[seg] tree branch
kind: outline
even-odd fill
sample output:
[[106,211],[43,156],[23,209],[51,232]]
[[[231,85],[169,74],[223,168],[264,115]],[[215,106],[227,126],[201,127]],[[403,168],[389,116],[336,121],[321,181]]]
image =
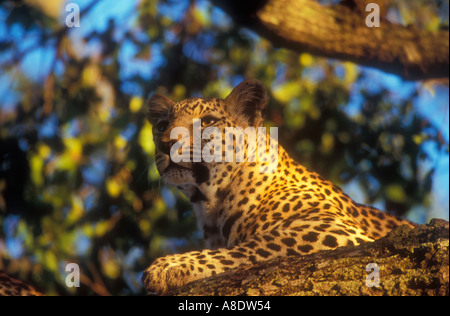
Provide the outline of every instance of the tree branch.
[[[274,259],[252,265],[242,266],[219,275],[190,283],[168,295],[264,295],[367,295],[371,296],[386,295],[396,296],[403,295],[449,295],[449,225],[447,221],[434,219],[427,225],[421,225],[414,229],[404,226],[398,228],[385,237],[372,243],[365,243],[356,247],[345,247],[329,251],[324,251],[301,257],[294,256]],[[376,270],[375,266],[379,268],[379,286],[374,286],[376,275],[369,275]]]
[[340,4],[324,6],[313,0],[261,0],[253,1],[231,0],[210,0],[216,5],[225,10],[236,22],[253,30],[270,40],[275,46],[288,48],[298,52],[306,52],[321,56],[349,61],[362,65],[377,68],[387,72],[396,74],[406,79],[412,80],[449,77],[449,32],[445,30],[434,32],[427,31],[410,26],[406,27],[382,19],[379,27],[366,27],[366,17],[371,12],[361,12],[361,8]]

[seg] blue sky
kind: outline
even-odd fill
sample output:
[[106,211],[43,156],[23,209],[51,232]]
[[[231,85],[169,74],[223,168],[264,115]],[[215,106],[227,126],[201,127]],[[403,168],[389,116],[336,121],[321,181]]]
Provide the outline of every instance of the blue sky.
[[[420,83],[403,80],[396,75],[388,74],[378,70],[365,68],[363,69],[370,74],[355,84],[352,89],[350,102],[345,109],[350,115],[356,114],[361,107],[363,99],[359,91],[362,89],[375,93],[384,88],[396,95],[392,100],[400,102],[410,99],[417,86],[419,86],[420,94],[412,99],[415,110],[422,115],[439,128],[444,139],[449,142],[449,90],[448,86],[438,85],[427,87],[423,87]],[[423,163],[423,169],[428,170],[433,167],[436,168],[433,180],[432,198],[431,209],[427,210],[426,219],[424,210],[418,210],[410,213],[411,220],[419,222],[423,222],[433,217],[449,219],[449,155],[444,152],[440,152],[429,143],[423,145],[421,149],[425,151],[430,155],[431,161]],[[358,195],[360,201],[364,199],[355,183],[351,183],[345,190],[351,196]],[[382,209],[384,205],[374,205]]]

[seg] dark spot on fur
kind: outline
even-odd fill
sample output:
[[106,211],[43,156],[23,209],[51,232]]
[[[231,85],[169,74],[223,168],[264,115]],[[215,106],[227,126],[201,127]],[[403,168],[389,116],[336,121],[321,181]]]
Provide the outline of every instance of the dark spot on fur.
[[257,254],[262,257],[264,258],[268,258],[270,255],[270,253],[260,248],[260,249],[257,250],[256,253]]
[[286,245],[289,247],[290,247],[294,246],[296,242],[294,238],[283,238],[281,241]]
[[238,259],[241,258],[245,258],[246,256],[240,252],[234,251],[233,251],[228,254],[230,254],[232,258]]
[[337,247],[338,245],[337,240],[334,236],[328,235],[327,235],[323,241],[322,244],[328,247],[333,248]]
[[194,163],[192,167],[192,170],[196,183],[200,184],[207,181],[209,179],[210,173],[209,175],[209,170],[206,166],[201,163]]
[[301,237],[305,241],[312,242],[316,242],[318,239],[319,233],[313,232],[309,232],[309,233]]
[[298,246],[297,248],[300,252],[307,253],[309,253],[312,249],[313,251],[313,247],[310,245],[301,245],[303,246]]
[[223,259],[225,260],[220,260],[220,263],[223,265],[233,265],[234,263],[235,262],[231,260],[227,260]]
[[267,249],[268,248],[275,251],[279,251],[281,250],[281,246],[278,245],[273,243],[268,243],[267,245]]
[[222,234],[226,241],[227,240],[228,240],[232,227],[237,220],[244,214],[242,213],[244,212],[240,211],[238,212],[237,212],[230,217],[228,219],[225,223],[222,229]]
[[193,204],[194,203],[201,201],[208,201],[207,197],[196,187],[194,194],[191,196],[190,200]]

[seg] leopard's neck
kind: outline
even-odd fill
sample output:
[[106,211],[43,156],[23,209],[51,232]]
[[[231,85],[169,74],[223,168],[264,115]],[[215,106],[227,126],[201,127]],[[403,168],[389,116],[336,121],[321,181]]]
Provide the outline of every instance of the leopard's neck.
[[[230,227],[241,215],[253,211],[261,200],[264,192],[264,188],[276,178],[280,178],[282,176],[276,167],[273,172],[260,173],[264,170],[267,170],[267,162],[249,162],[239,163],[239,168],[234,164],[225,164],[221,172],[222,179],[217,175],[215,183],[210,182],[206,182],[196,187],[193,197],[193,204],[199,229],[203,232],[206,243],[209,248],[214,248],[228,246],[233,242],[230,238]],[[279,148],[279,155],[283,159],[290,159],[281,146]]]

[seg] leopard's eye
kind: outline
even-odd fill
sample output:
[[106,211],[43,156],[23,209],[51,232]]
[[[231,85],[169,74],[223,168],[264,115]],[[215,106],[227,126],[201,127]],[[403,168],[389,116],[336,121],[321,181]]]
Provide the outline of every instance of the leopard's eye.
[[163,133],[167,128],[169,124],[167,121],[161,121],[156,124],[156,130],[159,132]]
[[217,117],[209,116],[210,115],[206,116],[201,119],[201,123],[202,127],[207,127],[212,125],[216,123],[219,119],[215,118]]

